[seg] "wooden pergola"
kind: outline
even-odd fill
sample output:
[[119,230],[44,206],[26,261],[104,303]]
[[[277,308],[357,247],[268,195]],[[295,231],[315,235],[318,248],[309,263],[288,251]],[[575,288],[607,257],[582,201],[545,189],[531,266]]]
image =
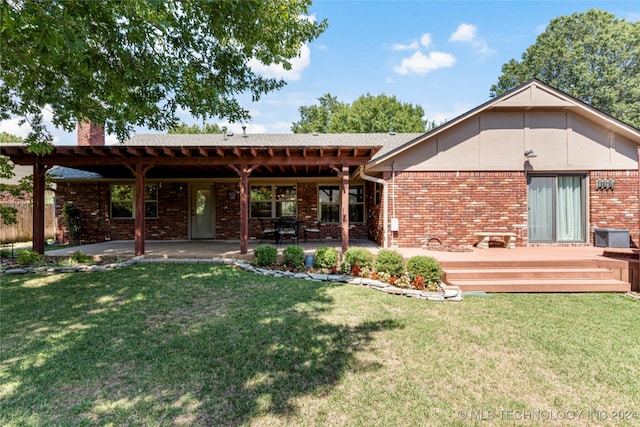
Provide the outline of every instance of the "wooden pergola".
[[249,210],[249,177],[253,174],[263,176],[332,176],[336,174],[341,180],[341,230],[343,251],[348,250],[349,234],[349,188],[350,174],[361,165],[365,165],[381,147],[377,146],[320,146],[314,145],[278,146],[221,146],[211,145],[167,146],[145,145],[75,146],[54,146],[50,153],[39,156],[28,151],[25,145],[11,145],[0,146],[0,154],[9,157],[14,164],[33,166],[33,250],[44,254],[45,242],[44,214],[45,180],[46,172],[56,165],[97,173],[107,179],[135,178],[135,256],[145,255],[145,238],[144,189],[147,178],[180,177],[238,177],[240,201],[240,251],[245,255],[248,250]]

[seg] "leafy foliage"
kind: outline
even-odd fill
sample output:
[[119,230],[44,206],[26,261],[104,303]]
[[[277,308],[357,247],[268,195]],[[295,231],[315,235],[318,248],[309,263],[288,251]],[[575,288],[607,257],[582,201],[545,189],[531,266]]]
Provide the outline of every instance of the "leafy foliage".
[[32,250],[24,250],[17,253],[16,262],[21,265],[33,264],[38,265],[44,262],[45,258],[44,256]]
[[220,134],[223,130],[216,124],[212,124],[206,123],[202,126],[196,125],[198,124],[189,125],[185,123],[181,123],[177,125],[172,127],[168,131],[169,134]]
[[286,0],[233,2],[229,1],[74,1],[52,0],[48,1],[0,1],[0,41],[0,119],[15,115],[30,123],[33,130],[27,138],[27,143],[34,153],[50,151],[52,137],[43,123],[43,107],[49,109],[55,125],[71,131],[79,120],[104,124],[107,131],[124,141],[137,125],[159,130],[169,129],[178,123],[177,112],[183,109],[200,118],[223,117],[232,122],[249,118],[249,112],[236,100],[239,94],[250,94],[253,100],[284,85],[284,80],[260,75],[252,69],[252,65],[280,65],[285,69],[291,69],[291,60],[298,55],[303,44],[316,38],[327,26],[327,22],[308,19],[311,0],[291,1]]
[[374,96],[369,94],[361,96],[351,104],[340,102],[337,98],[328,93],[318,99],[320,105],[303,106],[299,108],[301,118],[298,122],[294,122],[291,129],[295,133],[363,133],[410,132],[423,132],[435,127],[435,123],[423,120],[424,112],[422,107],[406,103],[402,103],[393,96],[382,95]]
[[439,283],[443,273],[439,262],[435,258],[426,256],[412,256],[407,262],[407,270],[410,274],[412,279],[414,281],[419,277],[421,277],[423,283]]
[[275,264],[277,260],[277,248],[273,246],[269,245],[262,245],[255,248],[254,254],[254,264],[258,266],[269,266]]
[[578,13],[553,19],[543,33],[539,35],[535,43],[523,53],[521,61],[511,60],[503,65],[502,72],[497,84],[491,87],[491,96],[497,96],[532,79],[536,78],[573,96],[608,114],[637,127],[640,127],[640,22],[629,22],[623,19],[617,19],[613,14],[600,10],[592,9],[582,13]]
[[293,267],[297,269],[301,269],[304,268],[304,260],[305,256],[304,251],[300,246],[288,246],[283,250],[284,260],[285,265]]
[[81,214],[79,209],[71,202],[67,202],[63,207],[63,210],[62,210],[64,222],[70,237],[71,243],[76,243],[80,241],[81,233]]
[[396,251],[385,249],[379,251],[374,264],[375,269],[379,272],[385,272],[393,276],[400,276],[404,271],[404,260],[402,254]]
[[371,268],[373,265],[373,255],[368,249],[359,247],[351,247],[345,252],[344,257],[344,261],[348,263],[353,267],[357,263],[361,268],[366,267]]
[[333,268],[337,267],[338,259],[338,253],[336,249],[331,247],[321,247],[315,250],[314,267],[321,268]]

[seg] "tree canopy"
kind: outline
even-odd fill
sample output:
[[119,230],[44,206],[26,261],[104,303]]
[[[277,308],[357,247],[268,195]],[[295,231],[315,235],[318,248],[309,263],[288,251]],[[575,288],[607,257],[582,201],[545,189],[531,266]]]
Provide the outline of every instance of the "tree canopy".
[[423,118],[425,114],[422,107],[406,103],[402,103],[393,96],[381,95],[374,96],[369,94],[361,96],[351,104],[341,102],[334,96],[328,93],[318,99],[319,105],[303,106],[299,108],[300,120],[293,123],[291,128],[294,133],[356,133],[417,132],[423,132],[436,126],[433,122],[428,122]]
[[618,119],[640,128],[640,22],[629,22],[605,11],[592,9],[582,13],[578,13],[553,19],[544,32],[537,37],[536,42],[523,53],[521,61],[513,59],[503,65],[502,72],[497,84],[491,87],[491,96],[497,96],[534,78],[538,79],[569,94]]
[[250,94],[254,102],[264,94],[282,87],[285,83],[282,79],[267,77],[253,71],[250,63],[257,61],[265,65],[282,65],[284,69],[291,69],[290,60],[298,56],[302,45],[318,36],[326,27],[326,21],[316,22],[307,15],[312,0],[281,0],[203,1],[105,0],[85,1],[59,0],[39,1],[14,0],[0,2],[0,118],[16,116],[29,122],[33,130],[27,138],[27,143],[33,152],[46,152],[53,138],[43,124],[42,109],[51,111],[53,125],[72,131],[79,120],[103,124],[108,132],[124,141],[137,125],[159,130],[169,129],[178,123],[176,112],[181,108],[200,118],[221,117],[233,122],[249,118],[249,113],[237,99],[239,94]]
[[168,134],[218,134],[222,132],[222,130],[217,124],[213,124],[205,123],[201,126],[197,125],[198,124],[189,125],[185,123],[181,123],[173,127],[168,130]]

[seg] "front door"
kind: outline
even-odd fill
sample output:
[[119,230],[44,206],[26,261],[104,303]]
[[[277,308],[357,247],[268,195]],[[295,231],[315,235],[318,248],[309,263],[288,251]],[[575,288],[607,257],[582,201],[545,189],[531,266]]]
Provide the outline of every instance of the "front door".
[[215,226],[214,193],[212,185],[196,185],[192,187],[191,208],[191,237],[194,239],[211,239],[215,238]]
[[528,180],[528,242],[584,242],[586,234],[585,228],[586,218],[585,176],[581,175],[551,175],[543,176],[529,175]]

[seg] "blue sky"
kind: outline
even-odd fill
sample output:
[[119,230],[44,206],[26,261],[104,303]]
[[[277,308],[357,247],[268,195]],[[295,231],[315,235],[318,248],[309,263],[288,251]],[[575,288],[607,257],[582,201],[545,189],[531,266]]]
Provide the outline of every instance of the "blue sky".
[[[428,120],[449,120],[487,101],[491,85],[497,82],[503,64],[513,58],[520,59],[522,54],[535,40],[553,18],[598,7],[630,21],[640,21],[640,1],[344,1],[316,0],[310,9],[315,19],[328,19],[328,29],[303,49],[292,71],[256,68],[270,75],[285,77],[288,83],[283,89],[265,96],[257,103],[251,104],[249,99],[242,99],[254,118],[246,124],[248,133],[289,133],[292,122],[299,120],[299,106],[316,104],[319,97],[329,92],[343,102],[351,102],[365,94],[395,96],[400,102],[423,106]],[[75,145],[75,134],[53,129],[56,144]],[[17,134],[26,134],[26,129],[17,129],[15,121],[0,122],[0,129]],[[232,124],[216,120],[208,121],[229,127],[235,133],[242,132],[240,123]],[[199,122],[185,113],[181,118],[188,123]],[[149,133],[147,129],[139,128],[137,133]]]

